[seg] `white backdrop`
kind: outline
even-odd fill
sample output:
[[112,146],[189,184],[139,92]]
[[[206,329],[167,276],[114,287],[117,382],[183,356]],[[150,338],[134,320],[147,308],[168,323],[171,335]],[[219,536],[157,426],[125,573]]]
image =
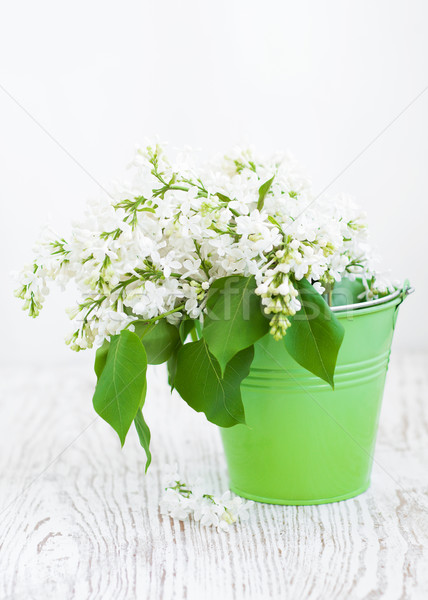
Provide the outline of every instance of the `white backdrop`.
[[[134,151],[134,144],[156,134],[174,146],[192,145],[210,154],[248,140],[264,151],[290,149],[311,173],[317,192],[333,181],[329,191],[347,191],[356,197],[368,213],[374,243],[396,278],[410,277],[418,292],[403,305],[394,346],[403,350],[428,349],[425,304],[428,293],[426,267],[428,120],[428,90],[417,98],[428,84],[427,3],[422,0],[403,2],[390,0],[268,1],[234,0],[99,1],[66,3],[27,0],[0,6],[0,127],[2,326],[1,357],[3,361],[64,362],[93,360],[90,352],[75,357],[62,342],[71,325],[62,310],[71,298],[56,292],[47,300],[46,309],[37,320],[29,320],[12,294],[13,282],[8,273],[31,260],[31,249],[39,228],[49,215],[57,230],[66,230],[69,220],[79,216],[86,199],[99,193],[97,181],[106,186],[111,179],[121,176]],[[379,138],[366,148],[386,128]]]

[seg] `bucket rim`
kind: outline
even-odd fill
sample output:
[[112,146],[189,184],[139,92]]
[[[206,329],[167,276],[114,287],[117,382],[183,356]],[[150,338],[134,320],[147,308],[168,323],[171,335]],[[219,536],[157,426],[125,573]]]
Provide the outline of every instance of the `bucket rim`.
[[414,292],[414,288],[404,287],[396,290],[396,291],[381,298],[368,301],[350,304],[335,306],[330,307],[330,310],[335,313],[360,312],[360,311],[369,312],[375,309],[379,310],[383,308],[383,305],[400,303],[410,294]]

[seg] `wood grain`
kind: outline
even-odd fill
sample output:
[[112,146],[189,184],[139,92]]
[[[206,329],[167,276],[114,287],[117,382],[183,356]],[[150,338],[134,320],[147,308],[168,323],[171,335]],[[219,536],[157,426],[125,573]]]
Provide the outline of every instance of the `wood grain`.
[[218,493],[227,489],[227,475],[218,431],[165,387],[163,368],[152,369],[146,415],[152,431],[154,461],[148,475],[144,476],[144,454],[133,434],[122,451],[114,433],[94,414],[91,403],[93,379],[88,369],[3,369],[0,385],[0,598],[5,600],[34,599],[204,599],[376,599],[426,599],[428,595],[428,417],[426,408],[428,392],[428,355],[395,356],[391,363],[382,416],[371,490],[356,499],[324,506],[286,507],[252,504],[250,520],[223,533],[203,528],[193,522],[180,523],[161,516],[158,509],[163,465],[176,463],[188,479],[204,478],[206,489]]

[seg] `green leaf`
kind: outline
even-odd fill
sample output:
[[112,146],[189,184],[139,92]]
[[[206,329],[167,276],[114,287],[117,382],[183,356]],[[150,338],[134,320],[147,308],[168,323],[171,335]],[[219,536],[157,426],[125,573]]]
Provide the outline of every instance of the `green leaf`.
[[231,199],[227,196],[219,192],[218,191],[215,195],[223,202],[229,203],[230,201],[231,203]]
[[279,223],[273,216],[269,215],[268,218],[269,222],[270,222],[277,227],[279,231],[283,233],[283,231],[281,226]]
[[235,355],[225,369],[224,377],[222,377],[219,363],[209,351],[206,341],[202,339],[182,346],[178,352],[176,373],[174,382],[177,390],[183,399],[197,412],[204,412],[208,420],[222,427],[230,427],[238,423],[245,423],[245,417],[240,390],[241,381],[248,375],[254,354],[254,347],[247,348]]
[[134,420],[134,422],[141,445],[145,451],[147,460],[146,459],[146,463],[145,472],[146,472],[151,463],[152,458],[149,446],[150,446],[150,438],[151,440],[150,430],[145,421],[142,411],[145,401],[147,390],[147,380],[146,378],[144,385],[141,396],[139,409]]
[[180,344],[174,351],[169,359],[167,363],[168,377],[168,382],[171,387],[171,393],[175,387],[175,378],[177,370],[177,358],[179,349],[183,346]]
[[[344,276],[341,281],[335,283],[332,289],[332,306],[339,306],[341,305],[357,303],[362,300],[357,297],[366,290],[361,279],[350,280]],[[326,300],[326,295],[323,296]]]
[[189,318],[184,318],[181,322],[179,326],[179,333],[181,342],[184,343],[188,336],[194,328],[195,324],[194,320]]
[[273,176],[273,177],[261,185],[259,189],[259,197],[258,201],[257,208],[260,212],[263,209],[264,205],[265,198],[273,182],[275,176]]
[[147,378],[145,378],[143,389],[141,395],[139,408],[142,409],[144,405],[147,392]]
[[338,354],[344,335],[344,328],[330,309],[323,298],[306,279],[293,282],[299,293],[299,297],[302,307],[291,320],[291,326],[287,331],[285,338],[285,345],[291,356],[302,366],[334,387],[334,373]]
[[152,458],[151,453],[149,448],[150,444],[151,435],[150,430],[145,421],[141,410],[138,410],[136,417],[134,418],[134,422],[141,445],[145,451],[147,459],[145,468],[145,472],[147,472],[149,466],[150,466]]
[[163,318],[155,323],[146,323],[142,321],[134,322],[135,332],[142,342],[146,351],[148,364],[160,364],[167,361],[180,340],[179,332],[178,328],[168,322]]
[[108,340],[104,340],[103,344],[97,349],[96,353],[94,366],[94,370],[98,379],[99,379],[104,368],[107,360],[107,356],[110,348],[110,344]]
[[196,341],[202,337],[202,326],[200,320],[195,320],[194,323],[195,327],[196,339],[193,341]]
[[259,296],[255,294],[256,283],[254,277],[231,276],[218,279],[212,284],[207,302],[207,314],[205,318],[202,334],[207,343],[211,353],[216,357],[223,373],[228,363],[239,351],[252,345],[269,331],[269,321],[266,317],[262,308]]
[[93,398],[93,404],[96,412],[116,430],[123,447],[128,430],[134,419],[141,404],[145,388],[147,361],[146,353],[138,336],[128,330],[123,330],[120,334],[112,337],[106,362],[97,384]]

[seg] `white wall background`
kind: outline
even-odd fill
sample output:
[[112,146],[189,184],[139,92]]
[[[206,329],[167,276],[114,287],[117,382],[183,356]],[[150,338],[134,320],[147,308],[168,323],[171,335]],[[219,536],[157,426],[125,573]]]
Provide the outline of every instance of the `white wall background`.
[[[190,145],[215,153],[245,139],[265,151],[289,148],[307,168],[318,191],[330,183],[428,84],[428,37],[426,33],[428,6],[425,1],[364,0],[292,1],[219,0],[210,3],[197,0],[56,2],[27,0],[0,5],[0,84],[16,99],[16,103],[0,88],[1,302],[2,329],[1,360],[6,361],[58,362],[93,360],[90,352],[74,356],[62,342],[71,325],[62,310],[71,298],[54,292],[38,320],[29,320],[12,294],[13,282],[8,273],[31,259],[31,247],[48,214],[58,230],[66,229],[69,220],[79,215],[87,198],[98,194],[97,180],[104,185],[122,174],[133,153],[134,143],[156,134],[176,145]],[[331,185],[331,191],[348,191],[367,209],[375,244],[396,278],[410,277],[418,292],[403,305],[394,348],[404,350],[427,349],[426,300],[428,296],[426,238],[428,214],[428,89]],[[84,167],[86,173],[17,105],[17,102]]]

